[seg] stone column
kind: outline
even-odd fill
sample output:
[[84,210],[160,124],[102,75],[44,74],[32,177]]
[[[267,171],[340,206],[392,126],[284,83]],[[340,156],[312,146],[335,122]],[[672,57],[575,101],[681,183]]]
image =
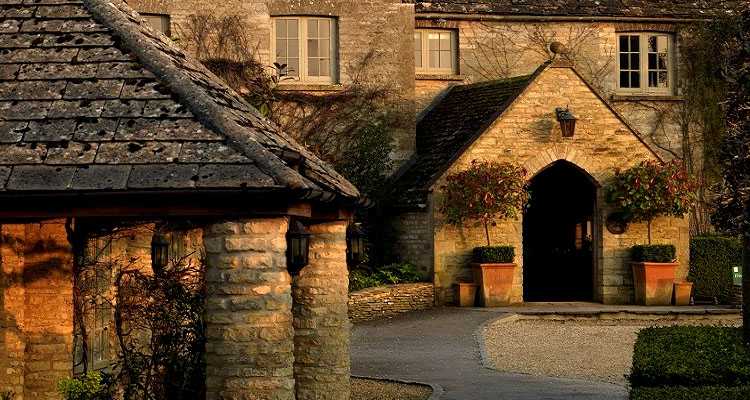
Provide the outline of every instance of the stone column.
[[26,338],[25,359],[24,398],[38,400],[59,400],[59,395],[57,389],[58,381],[72,375],[73,359],[73,249],[67,238],[64,220],[52,220],[39,223],[29,223],[25,225],[23,278],[25,289],[24,329]]
[[295,354],[294,372],[297,400],[320,400],[327,399],[348,400],[350,395],[349,324],[347,312],[348,277],[346,261],[346,221],[338,221],[310,226],[310,262],[292,282]]
[[290,280],[286,268],[286,233],[290,221],[286,218],[267,218],[224,222],[210,225],[204,229],[204,244],[207,255],[206,282],[206,364],[207,400],[294,400],[293,355],[294,346],[291,309]]

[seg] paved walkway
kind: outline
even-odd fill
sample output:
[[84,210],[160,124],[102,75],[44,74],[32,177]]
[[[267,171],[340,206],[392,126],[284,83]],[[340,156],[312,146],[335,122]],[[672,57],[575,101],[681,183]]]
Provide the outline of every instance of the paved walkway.
[[627,399],[627,390],[624,386],[587,380],[544,377],[496,371],[482,367],[475,331],[482,323],[508,314],[500,311],[447,308],[436,308],[431,310],[400,315],[392,319],[359,323],[352,327],[351,349],[352,375],[414,381],[437,384],[443,388],[444,392],[440,399],[450,400],[581,399]]

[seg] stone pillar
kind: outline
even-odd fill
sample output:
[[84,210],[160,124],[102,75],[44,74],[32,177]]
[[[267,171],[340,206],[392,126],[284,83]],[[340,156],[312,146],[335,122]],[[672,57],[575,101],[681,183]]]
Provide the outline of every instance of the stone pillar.
[[38,400],[59,400],[57,382],[72,375],[73,356],[73,249],[67,238],[64,220],[52,220],[39,223],[29,223],[25,225],[23,279],[25,290],[24,330],[26,339],[25,357],[24,398]]
[[24,360],[26,343],[24,334],[22,330],[24,318],[25,302],[25,292],[23,282],[23,268],[24,262],[23,247],[25,230],[23,224],[2,224],[0,228],[0,391],[11,390],[16,394],[15,400],[23,400],[23,394],[25,361]]
[[294,400],[293,355],[294,350],[291,306],[290,279],[286,269],[286,233],[290,221],[286,218],[268,218],[264,219],[241,220],[212,224],[204,229],[204,244],[207,255],[206,284],[206,364],[207,400]]
[[297,400],[320,400],[327,399],[348,400],[350,395],[349,323],[347,312],[348,277],[346,261],[346,221],[339,221],[310,226],[310,262],[292,282],[295,354],[294,372]]

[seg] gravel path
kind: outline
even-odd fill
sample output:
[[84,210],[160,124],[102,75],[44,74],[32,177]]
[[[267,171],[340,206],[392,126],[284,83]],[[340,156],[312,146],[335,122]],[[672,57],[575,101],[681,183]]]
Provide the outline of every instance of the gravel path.
[[408,384],[381,380],[357,378],[352,378],[352,384],[351,399],[362,400],[428,400],[433,391],[428,387],[422,385]]
[[[676,321],[645,321],[639,320],[596,321],[578,320],[557,321],[539,320],[523,320],[514,322],[496,322],[487,326],[483,331],[488,354],[494,367],[501,370],[551,376],[584,378],[620,384],[627,384],[625,374],[629,373],[632,362],[633,347],[638,333],[642,328],[655,325],[674,325]],[[678,322],[685,325],[689,322]]]

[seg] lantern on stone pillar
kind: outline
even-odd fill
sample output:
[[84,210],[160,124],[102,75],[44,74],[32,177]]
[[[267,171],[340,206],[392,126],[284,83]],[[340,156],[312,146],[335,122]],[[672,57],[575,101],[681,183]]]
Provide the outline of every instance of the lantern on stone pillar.
[[291,221],[289,229],[287,233],[287,269],[290,275],[298,275],[303,268],[309,263],[309,249],[310,233],[300,221]]
[[154,233],[151,244],[151,254],[152,268],[155,273],[162,271],[167,266],[169,259],[169,242],[163,234]]
[[365,249],[365,241],[366,235],[364,231],[353,223],[347,229],[347,264],[352,267],[356,266],[364,261]]
[[557,120],[560,124],[562,135],[562,137],[572,137],[574,136],[576,121],[577,120],[568,109],[556,108],[556,114]]

